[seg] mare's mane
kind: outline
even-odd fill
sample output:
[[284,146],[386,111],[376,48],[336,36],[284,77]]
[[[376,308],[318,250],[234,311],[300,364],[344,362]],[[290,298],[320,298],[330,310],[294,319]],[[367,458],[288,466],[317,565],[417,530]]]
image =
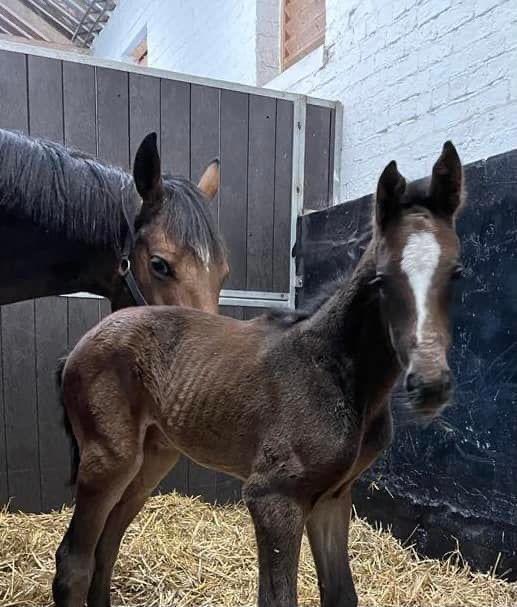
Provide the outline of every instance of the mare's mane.
[[[135,222],[142,202],[135,189],[132,176],[122,169],[108,165],[86,154],[43,139],[33,138],[18,133],[0,129],[0,156],[2,163],[0,170],[0,210],[31,221],[45,229],[71,239],[106,248],[119,250],[124,231],[123,207],[129,220]],[[165,198],[160,214],[164,221],[164,229],[181,246],[187,247],[205,263],[211,259],[220,260],[225,256],[224,246],[212,220],[202,193],[187,178],[167,176],[164,180]]]

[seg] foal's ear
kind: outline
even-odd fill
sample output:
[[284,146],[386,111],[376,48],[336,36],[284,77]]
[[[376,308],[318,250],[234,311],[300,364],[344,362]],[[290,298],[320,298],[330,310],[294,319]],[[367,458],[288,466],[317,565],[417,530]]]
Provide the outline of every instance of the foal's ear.
[[461,162],[458,154],[452,142],[448,141],[444,144],[441,154],[433,168],[430,189],[430,201],[432,209],[436,213],[452,217],[462,204],[463,194],[463,172]]
[[157,146],[157,136],[155,132],[151,132],[145,137],[138,148],[135,158],[133,172],[136,188],[143,201],[144,207],[155,210],[161,206],[163,195],[163,184],[161,174],[161,164]]
[[198,187],[209,201],[214,198],[218,192],[220,179],[220,162],[218,158],[216,158],[209,163],[199,181]]
[[379,179],[377,187],[375,209],[375,217],[377,225],[382,229],[386,226],[387,222],[397,214],[400,210],[401,199],[405,191],[406,185],[406,179],[398,172],[396,161],[391,161],[384,169]]

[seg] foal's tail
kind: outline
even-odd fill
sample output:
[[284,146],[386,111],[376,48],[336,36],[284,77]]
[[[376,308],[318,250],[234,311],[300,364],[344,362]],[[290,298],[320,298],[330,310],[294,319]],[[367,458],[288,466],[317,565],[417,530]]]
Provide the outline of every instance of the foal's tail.
[[64,357],[59,359],[55,374],[56,384],[60,402],[63,409],[63,421],[66,433],[70,441],[72,458],[71,463],[71,467],[70,484],[75,484],[77,477],[78,470],[80,459],[79,447],[76,439],[74,435],[72,427],[65,408],[62,381],[64,368],[68,357]]

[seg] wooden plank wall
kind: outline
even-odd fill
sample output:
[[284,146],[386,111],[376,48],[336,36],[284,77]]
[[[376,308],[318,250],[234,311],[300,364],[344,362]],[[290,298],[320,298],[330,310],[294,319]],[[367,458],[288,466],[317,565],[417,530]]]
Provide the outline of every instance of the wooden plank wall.
[[306,124],[305,166],[304,175],[304,211],[325,209],[332,204],[333,192],[335,117],[335,110],[325,107],[308,104],[307,109]]
[[[290,237],[293,142],[293,102],[275,98],[132,73],[0,50],[0,126],[69,145],[129,170],[141,139],[150,131],[158,132],[163,172],[186,175],[197,183],[209,161],[218,156],[221,162],[221,182],[219,194],[209,207],[227,242],[231,272],[225,288],[285,292],[289,290]],[[83,333],[109,311],[104,299],[52,298],[4,306],[0,311],[0,504],[11,500],[11,508],[32,511],[47,511],[71,500],[72,493],[66,482],[69,476],[69,447],[64,433],[52,375],[58,357],[71,348]],[[322,207],[332,198],[332,109],[308,106],[307,117],[305,200],[307,209]],[[182,460],[160,486],[162,490],[176,489],[214,501],[234,500],[239,492],[239,482]],[[259,314],[260,308],[222,308],[221,313],[245,320]]]
[[68,483],[70,476],[70,448],[62,423],[62,413],[55,388],[54,373],[59,358],[67,353],[90,327],[96,324],[108,310],[104,300],[54,297],[6,305],[0,308],[1,344],[0,360],[3,389],[0,395],[5,423],[1,425],[4,432],[4,482],[0,481],[0,503],[6,503],[10,498],[12,510],[37,511],[48,511],[70,501],[72,493]]

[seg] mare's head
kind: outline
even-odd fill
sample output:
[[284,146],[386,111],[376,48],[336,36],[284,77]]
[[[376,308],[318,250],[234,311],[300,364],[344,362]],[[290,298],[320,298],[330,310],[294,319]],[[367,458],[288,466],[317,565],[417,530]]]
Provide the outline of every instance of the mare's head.
[[382,313],[394,351],[405,374],[405,385],[414,411],[423,417],[435,417],[449,401],[452,388],[452,376],[447,361],[447,353],[450,345],[449,308],[452,283],[461,274],[460,245],[455,226],[455,218],[463,200],[463,175],[460,159],[452,143],[446,141],[441,154],[433,168],[431,179],[424,183],[406,183],[393,160],[384,170],[379,180],[376,194],[374,227],[376,247],[376,277],[374,281],[379,290]]
[[162,175],[155,133],[151,133],[142,141],[135,158],[133,174],[136,189],[143,202],[135,223],[136,240],[131,262],[138,284],[144,296],[149,303],[192,307],[212,313],[217,313],[219,294],[229,270],[224,245],[211,216],[209,208],[210,201],[217,193],[219,185],[219,163],[216,159],[208,165],[197,186],[185,178]]

